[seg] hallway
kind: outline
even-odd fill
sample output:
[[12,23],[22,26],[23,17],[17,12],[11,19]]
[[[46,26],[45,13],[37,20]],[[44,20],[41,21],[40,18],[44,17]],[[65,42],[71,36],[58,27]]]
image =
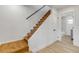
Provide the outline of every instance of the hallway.
[[57,41],[49,46],[45,48],[40,50],[40,51],[37,52],[40,53],[42,52],[43,53],[79,53],[79,47],[73,46],[72,41],[71,41],[69,36],[63,36],[61,41]]

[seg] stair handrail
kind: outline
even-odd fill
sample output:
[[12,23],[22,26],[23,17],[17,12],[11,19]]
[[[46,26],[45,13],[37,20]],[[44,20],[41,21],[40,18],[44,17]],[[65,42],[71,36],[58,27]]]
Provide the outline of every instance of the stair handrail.
[[26,21],[28,19],[35,14],[45,7],[45,5],[43,5],[40,9],[36,10],[36,11],[26,18]]

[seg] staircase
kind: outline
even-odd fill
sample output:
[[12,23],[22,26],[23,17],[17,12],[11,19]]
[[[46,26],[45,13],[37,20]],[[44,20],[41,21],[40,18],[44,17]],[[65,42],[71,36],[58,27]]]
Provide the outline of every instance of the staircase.
[[41,25],[47,18],[50,14],[51,10],[50,10],[39,20],[41,21],[37,21],[39,22],[33,27],[33,30],[32,28],[28,34],[27,32],[27,34],[24,38],[25,40],[29,40],[29,39],[34,33]]
[[41,21],[37,21],[39,22],[33,27],[33,30],[32,28],[28,34],[27,32],[27,35],[21,40],[7,43],[0,45],[0,52],[3,53],[19,53],[23,52],[21,53],[25,52],[29,52],[28,40],[29,40],[31,36],[36,32],[34,31],[38,31],[37,30],[47,18],[51,13],[51,10],[50,10],[39,20]]

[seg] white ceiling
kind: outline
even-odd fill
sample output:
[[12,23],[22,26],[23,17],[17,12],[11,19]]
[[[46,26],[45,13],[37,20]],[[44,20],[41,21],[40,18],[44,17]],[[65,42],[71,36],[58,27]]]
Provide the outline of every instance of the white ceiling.
[[59,10],[66,8],[76,6],[74,5],[48,5],[49,7],[58,9]]

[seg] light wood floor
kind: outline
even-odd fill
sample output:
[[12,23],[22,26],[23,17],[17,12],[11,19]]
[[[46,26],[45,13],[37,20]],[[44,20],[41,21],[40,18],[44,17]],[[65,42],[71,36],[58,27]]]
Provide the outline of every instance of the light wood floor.
[[73,52],[78,53],[79,53],[79,47],[74,46],[72,42],[72,41],[69,36],[63,36],[62,39],[62,41],[57,41],[49,46],[45,48],[40,50],[40,51],[37,52],[39,53],[75,53]]

